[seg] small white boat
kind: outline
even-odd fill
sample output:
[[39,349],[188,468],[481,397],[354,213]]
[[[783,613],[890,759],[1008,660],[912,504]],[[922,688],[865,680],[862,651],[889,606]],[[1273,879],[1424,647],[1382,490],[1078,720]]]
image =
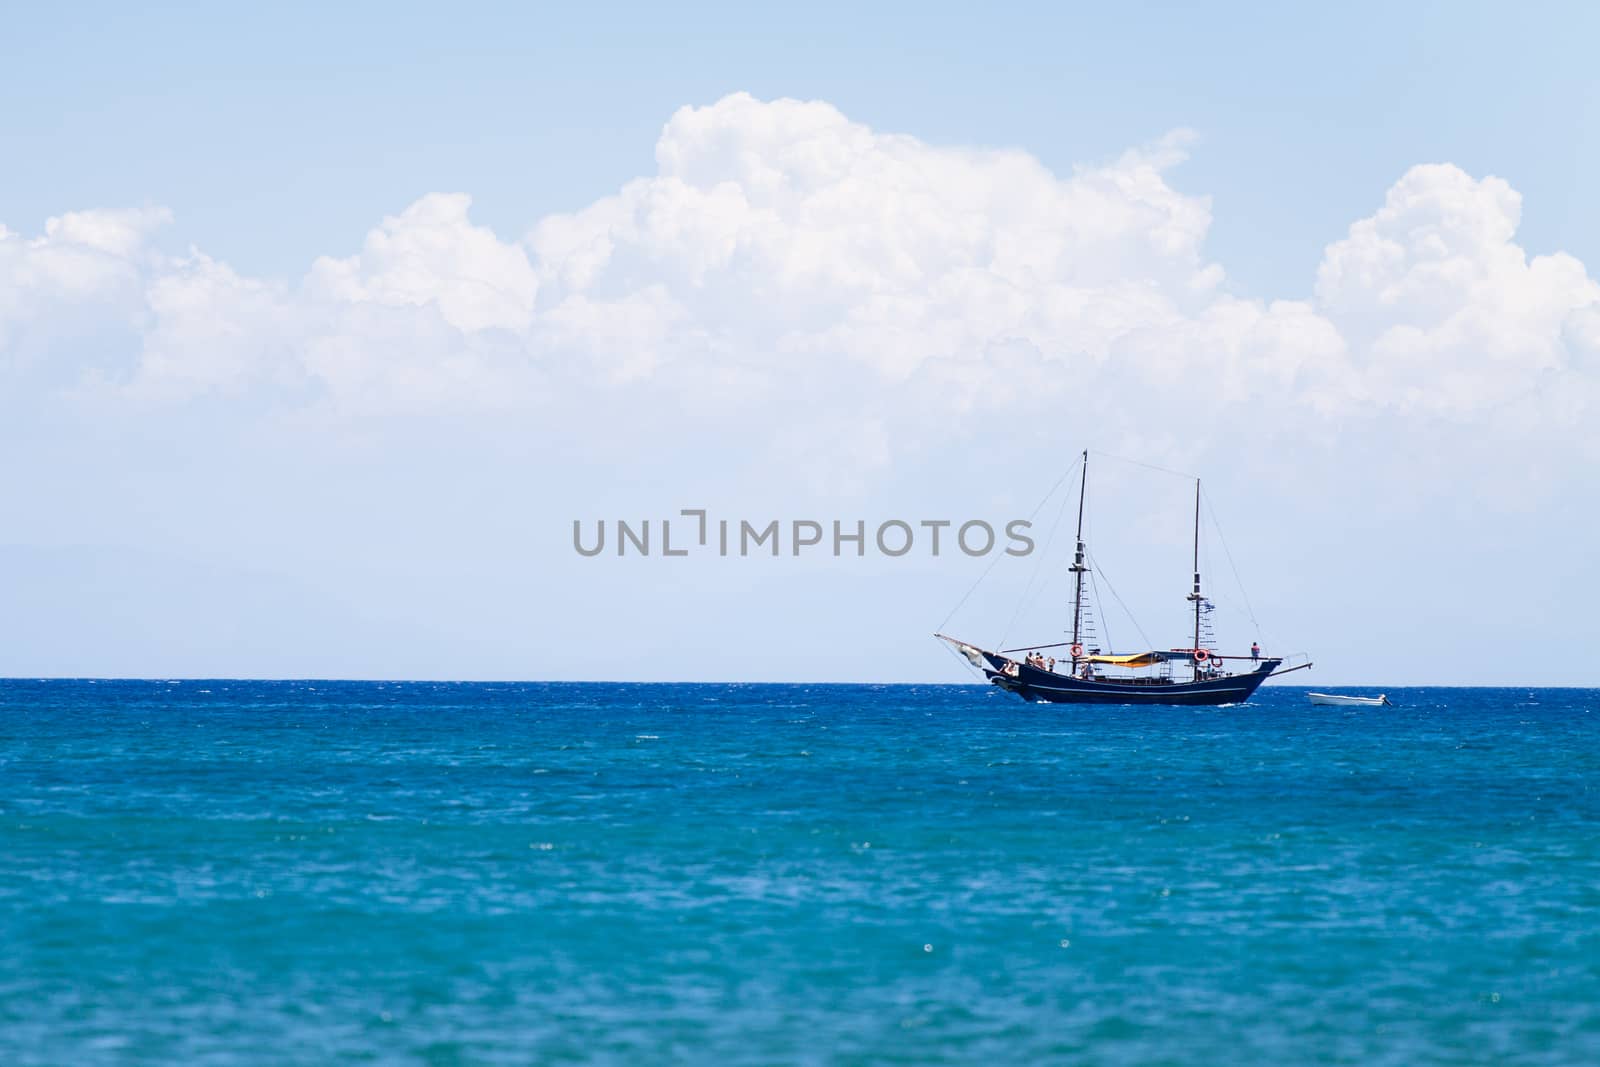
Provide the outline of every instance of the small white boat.
[[1312,705],[1341,706],[1384,706],[1391,705],[1386,696],[1382,694],[1374,697],[1332,694],[1309,692],[1308,697]]

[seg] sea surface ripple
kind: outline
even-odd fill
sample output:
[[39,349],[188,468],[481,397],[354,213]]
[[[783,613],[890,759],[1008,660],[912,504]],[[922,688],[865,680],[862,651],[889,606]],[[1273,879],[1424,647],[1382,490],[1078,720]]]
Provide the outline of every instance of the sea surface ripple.
[[0,1062],[10,1065],[330,1063],[1101,1064],[1597,1064],[1600,1053],[1600,690],[1390,689],[1394,708],[1312,708],[1300,688],[1268,688],[1247,706],[1213,709],[1037,706],[972,686],[350,683],[190,681],[0,681]]

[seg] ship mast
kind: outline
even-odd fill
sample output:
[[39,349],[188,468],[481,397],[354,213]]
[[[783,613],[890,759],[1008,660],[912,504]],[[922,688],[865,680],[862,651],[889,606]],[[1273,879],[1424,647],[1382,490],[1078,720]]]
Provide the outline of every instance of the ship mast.
[[1079,660],[1078,652],[1081,642],[1082,603],[1085,571],[1085,544],[1083,538],[1083,522],[1087,469],[1087,449],[1082,452],[1082,469],[1080,479],[1080,496],[1077,523],[1075,561],[1070,570],[1075,574],[1075,592],[1071,651],[1073,663],[1072,675],[1077,676]]
[[1196,498],[1194,532],[1193,578],[1192,591],[1188,598],[1194,605],[1194,639],[1191,658],[1193,662],[1194,680],[1199,681],[1200,667],[1199,659],[1202,601],[1198,560],[1200,521],[1200,480],[1196,478]]

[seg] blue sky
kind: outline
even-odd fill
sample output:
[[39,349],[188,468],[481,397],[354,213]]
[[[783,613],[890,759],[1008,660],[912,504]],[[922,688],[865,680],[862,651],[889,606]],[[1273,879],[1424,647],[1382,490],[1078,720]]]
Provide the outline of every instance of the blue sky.
[[[959,679],[925,636],[974,577],[960,560],[738,569],[717,562],[582,561],[566,545],[572,518],[654,516],[701,504],[754,519],[1025,514],[1080,446],[1204,472],[1261,616],[1326,665],[1318,681],[1593,682],[1583,662],[1516,662],[1511,648],[1583,645],[1597,583],[1585,533],[1594,516],[1592,281],[1600,252],[1594,10],[1578,5],[1282,7],[810,5],[792,10],[367,6],[32,8],[12,15],[0,55],[0,222],[11,236],[0,308],[8,498],[17,502],[0,560],[23,608],[8,619],[0,672],[525,677]],[[1154,560],[1170,538],[1107,534],[1147,630],[1166,618]],[[1006,616],[1026,575],[997,572],[987,616]],[[674,177],[739,195],[671,200]],[[762,201],[769,171],[812,198]],[[1373,278],[1391,249],[1416,269]]]
[[372,220],[434,190],[470,190],[481,222],[510,231],[549,211],[573,209],[645,170],[660,125],[678,105],[711,102],[732,91],[830,101],[857,121],[940,143],[1022,147],[1058,171],[1112,155],[1178,126],[1201,135],[1182,182],[1215,199],[1214,253],[1253,290],[1273,295],[1408,165],[1438,159],[1506,178],[1528,198],[1522,232],[1526,247],[1596,259],[1600,208],[1586,192],[1600,160],[1599,103],[1590,45],[1600,33],[1600,14],[1587,4],[1417,4],[1279,5],[1088,4],[998,5],[980,15],[967,5],[817,4],[779,11],[739,4],[697,6],[689,15],[658,6],[277,4],[273,7],[36,5],[12,14],[3,46],[1,134],[14,162],[3,182],[8,226],[29,233],[47,217],[82,205],[160,203],[175,210],[177,234],[252,272],[294,276],[316,255],[357,244]]

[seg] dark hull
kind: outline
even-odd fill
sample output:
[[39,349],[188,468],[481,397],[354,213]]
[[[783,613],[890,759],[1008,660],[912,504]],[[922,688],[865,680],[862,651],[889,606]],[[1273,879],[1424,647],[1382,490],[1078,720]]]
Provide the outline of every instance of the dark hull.
[[[1251,672],[1191,682],[1159,684],[1079,679],[1017,663],[1015,677],[994,669],[984,671],[990,681],[1028,701],[1082,704],[1161,705],[1219,705],[1246,702],[1282,661],[1264,660]],[[982,653],[994,668],[1004,667],[1005,660],[988,653]]]

